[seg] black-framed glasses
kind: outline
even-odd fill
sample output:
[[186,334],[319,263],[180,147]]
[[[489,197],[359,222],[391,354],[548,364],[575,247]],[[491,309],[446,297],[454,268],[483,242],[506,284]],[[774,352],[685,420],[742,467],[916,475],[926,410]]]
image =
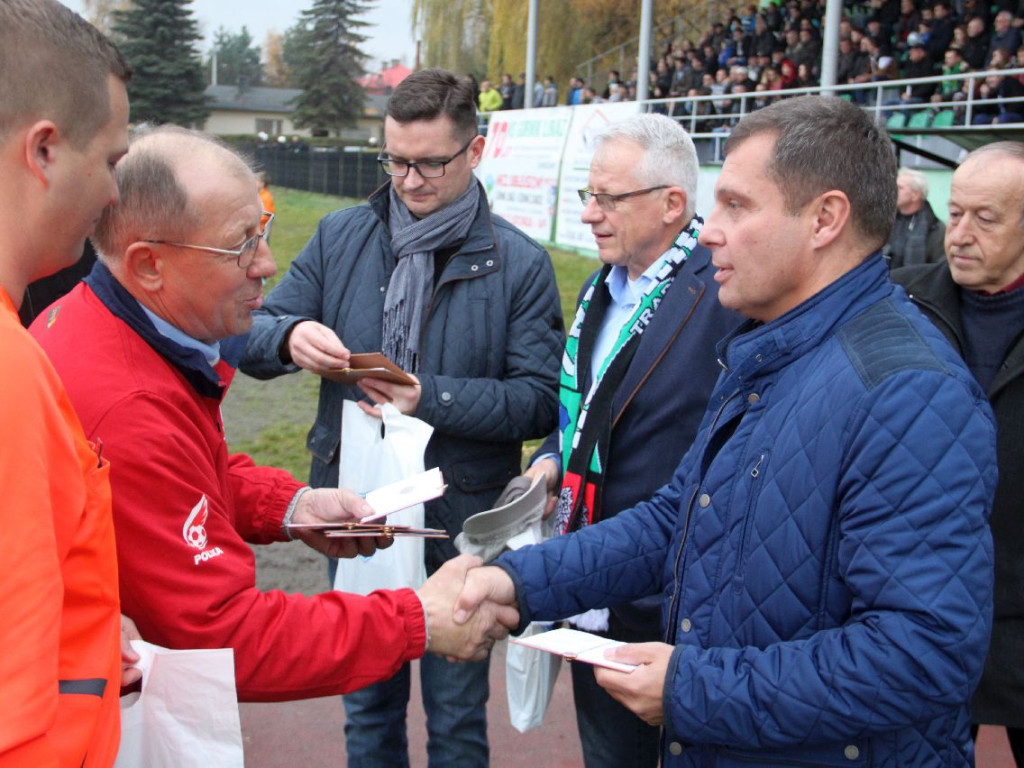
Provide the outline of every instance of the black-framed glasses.
[[579,197],[584,206],[588,205],[590,200],[594,199],[601,210],[606,211],[614,211],[618,203],[623,200],[655,191],[668,188],[668,185],[661,185],[618,194],[598,193],[593,192],[588,188],[579,189],[578,192]]
[[456,153],[444,160],[425,160],[413,162],[394,159],[385,154],[387,147],[383,147],[377,159],[382,169],[387,175],[395,177],[406,177],[410,170],[414,168],[422,178],[437,178],[445,176],[445,166],[467,151],[467,150],[477,136],[473,135]]
[[190,244],[158,239],[146,239],[141,242],[167,245],[235,257],[239,268],[246,269],[253,263],[261,239],[265,240],[269,238],[275,214],[263,210],[262,215],[260,231],[243,242],[239,249],[223,249],[214,247]]

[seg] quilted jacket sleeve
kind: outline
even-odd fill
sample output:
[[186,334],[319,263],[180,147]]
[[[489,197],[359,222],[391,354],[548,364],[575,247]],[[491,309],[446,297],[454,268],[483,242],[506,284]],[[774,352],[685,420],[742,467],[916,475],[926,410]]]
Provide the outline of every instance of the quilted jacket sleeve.
[[559,362],[564,341],[560,302],[555,275],[549,258],[543,250],[532,245],[506,254],[507,267],[512,274],[508,281],[511,291],[506,337],[505,371],[501,378],[464,378],[442,375],[421,375],[422,395],[416,416],[432,425],[436,431],[474,440],[521,440],[545,436],[557,422]]
[[[280,471],[252,466],[242,458],[211,455],[210,445],[174,403],[143,393],[113,407],[95,429],[105,436],[111,464],[123,610],[135,620],[144,639],[173,648],[234,648],[239,699],[251,701],[286,700],[348,692],[392,676],[404,662],[422,655],[425,643],[424,617],[420,601],[412,590],[380,591],[364,597],[333,591],[311,597],[256,589],[254,556],[241,533],[257,538],[272,538],[285,502],[298,484],[282,480]],[[241,511],[240,505],[255,505],[252,511]]]
[[979,679],[990,633],[993,556],[987,518],[995,485],[994,430],[989,412],[963,383],[938,371],[895,374],[863,396],[848,425],[838,488],[839,537],[835,565],[852,596],[851,614],[840,627],[808,631],[803,639],[773,643],[766,647],[710,648],[676,646],[665,684],[666,727],[670,738],[688,742],[762,748],[835,741],[856,733],[867,735],[933,720],[967,702]]
[[267,379],[300,370],[298,366],[282,362],[279,353],[283,343],[292,327],[304,320],[322,321],[323,281],[323,221],[313,236],[293,262],[279,284],[268,295],[263,307],[253,314],[253,325],[239,369],[257,379]]
[[[534,452],[529,461],[531,465],[541,457],[547,454],[556,454],[560,471],[563,469],[561,465],[561,429],[556,427],[545,439],[539,448]],[[591,274],[583,283],[578,293],[576,304],[576,312],[588,288],[600,270]],[[575,320],[575,316],[565,318],[567,329]],[[563,355],[563,350],[559,350],[559,357],[560,362]],[[562,367],[559,366],[559,373]]]

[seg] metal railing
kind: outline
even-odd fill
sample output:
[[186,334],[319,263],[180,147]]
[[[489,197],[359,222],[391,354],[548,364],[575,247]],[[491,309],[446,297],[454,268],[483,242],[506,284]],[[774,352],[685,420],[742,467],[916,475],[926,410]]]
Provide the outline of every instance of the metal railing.
[[[972,81],[982,81],[991,76],[1005,76],[1018,77],[1024,75],[1024,67],[923,78],[887,80],[863,84],[813,87],[702,96],[639,100],[646,111],[663,111],[681,123],[694,138],[712,138],[720,135],[746,114],[777,99],[812,94],[832,94],[853,100],[874,113],[878,122],[885,123],[890,114],[897,112],[940,111],[953,110],[956,114],[956,121],[951,128],[962,128],[966,130],[992,130],[993,125],[971,125],[978,106],[1021,104],[1019,114],[1024,115],[1024,97],[982,99],[975,95],[973,87],[964,93],[962,99],[937,102],[905,103],[899,101],[899,92],[919,84]],[[700,104],[711,103],[717,110],[712,114],[702,114]],[[716,103],[729,102],[729,113],[719,112]],[[485,127],[490,113],[480,113],[481,127]],[[1014,123],[1007,126],[1024,130],[1024,123]]]
[[[647,100],[643,102],[647,111],[663,111],[679,121],[694,138],[712,138],[725,133],[746,114],[778,99],[802,95],[831,93],[841,97],[847,97],[874,113],[878,123],[886,123],[894,113],[910,114],[924,112],[953,111],[955,120],[951,128],[969,130],[993,130],[994,125],[972,125],[978,107],[1020,104],[1018,112],[1024,118],[1024,97],[979,99],[973,87],[967,90],[961,99],[932,102],[908,103],[900,101],[900,93],[912,86],[929,83],[979,81],[991,76],[1024,76],[1024,68],[1017,68],[922,78],[880,81],[864,84],[748,92],[737,94],[714,94],[707,96]],[[704,114],[700,104],[710,103],[715,109],[715,114]],[[1024,130],[1024,123],[1013,123],[1006,126]],[[914,125],[896,125],[894,129],[915,129]]]

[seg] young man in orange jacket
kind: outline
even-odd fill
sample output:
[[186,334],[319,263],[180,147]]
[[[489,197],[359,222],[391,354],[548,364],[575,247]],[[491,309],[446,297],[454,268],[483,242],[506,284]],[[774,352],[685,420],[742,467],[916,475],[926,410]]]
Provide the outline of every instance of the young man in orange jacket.
[[102,210],[118,198],[113,168],[127,149],[128,102],[125,84],[130,71],[118,52],[96,29],[55,0],[4,0],[0,5],[0,189],[0,357],[5,370],[0,380],[0,528],[0,563],[0,678],[3,682],[5,709],[0,721],[0,766],[110,766],[115,760],[119,740],[118,697],[122,676],[121,625],[108,468],[99,448],[88,443],[60,380],[38,345],[21,326],[16,312],[28,283],[74,263]]

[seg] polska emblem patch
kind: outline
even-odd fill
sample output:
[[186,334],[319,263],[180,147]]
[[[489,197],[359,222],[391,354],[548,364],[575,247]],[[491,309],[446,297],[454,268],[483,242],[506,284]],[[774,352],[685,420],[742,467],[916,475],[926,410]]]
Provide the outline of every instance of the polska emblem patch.
[[201,550],[206,548],[208,540],[205,524],[209,514],[209,503],[204,493],[200,500],[192,509],[184,524],[182,532],[184,540],[189,546]]

